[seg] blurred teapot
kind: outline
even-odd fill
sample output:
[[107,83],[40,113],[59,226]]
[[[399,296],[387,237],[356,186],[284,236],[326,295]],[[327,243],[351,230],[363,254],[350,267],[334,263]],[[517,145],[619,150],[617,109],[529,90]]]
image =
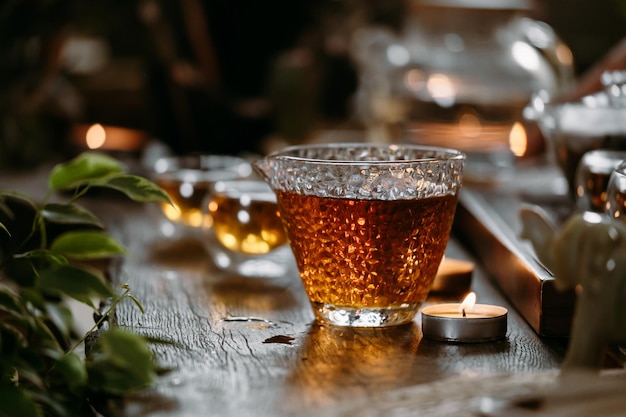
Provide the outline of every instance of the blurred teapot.
[[404,141],[459,149],[468,155],[469,176],[490,177],[502,167],[508,168],[517,156],[525,156],[529,145],[526,131],[517,134],[523,123],[523,110],[535,91],[546,90],[551,96],[568,90],[573,82],[573,57],[570,50],[547,23],[530,18],[532,7],[526,0],[504,0],[496,2],[484,0],[409,0],[406,18],[399,32],[380,27],[364,27],[355,34],[352,52],[359,71],[360,84],[355,99],[355,112],[368,128],[371,141]]

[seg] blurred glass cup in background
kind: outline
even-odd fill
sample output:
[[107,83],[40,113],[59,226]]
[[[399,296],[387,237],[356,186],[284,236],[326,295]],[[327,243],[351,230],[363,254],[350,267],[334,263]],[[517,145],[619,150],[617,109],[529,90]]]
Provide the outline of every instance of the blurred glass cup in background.
[[550,103],[550,96],[541,91],[534,96],[525,111],[527,118],[536,120],[548,142],[552,157],[566,178],[568,186],[567,192],[573,203],[577,198],[576,172],[583,155],[593,150],[599,149],[621,151],[626,151],[626,71],[602,73],[603,90],[583,97],[576,101]]
[[610,177],[615,168],[626,158],[626,151],[618,151],[603,149],[590,151],[584,154],[578,166],[575,177],[575,191],[576,205],[579,210],[599,212],[604,212],[607,195],[607,189]]
[[621,220],[626,222],[626,161],[622,161],[613,171],[610,176],[607,188],[607,192],[605,209],[605,213],[612,218]]
[[270,278],[278,278],[285,277],[291,265],[295,269],[292,253],[288,245],[288,239],[279,214],[275,194],[263,180],[232,180],[215,182],[203,205],[204,217],[211,220],[201,223],[203,243],[217,268],[240,276]]
[[151,179],[168,193],[174,205],[160,204],[160,209],[165,221],[160,224],[161,233],[168,237],[172,237],[184,230],[191,230],[199,227],[207,221],[202,205],[212,185],[219,181],[246,178],[252,174],[252,168],[249,162],[242,158],[234,156],[196,154],[192,155],[162,157],[156,160],[152,166]]

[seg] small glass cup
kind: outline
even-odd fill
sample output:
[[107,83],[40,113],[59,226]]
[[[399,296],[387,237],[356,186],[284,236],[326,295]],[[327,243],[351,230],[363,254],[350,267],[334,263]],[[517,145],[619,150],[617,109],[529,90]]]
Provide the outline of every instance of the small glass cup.
[[607,193],[605,207],[605,212],[609,217],[623,221],[626,221],[626,161],[622,161],[613,171],[610,176],[607,188]]
[[288,245],[288,239],[279,214],[275,194],[263,180],[232,180],[215,182],[203,205],[206,220],[201,227],[204,244],[216,267],[221,270],[245,277],[278,278],[286,277],[290,269],[294,269],[293,256]]
[[249,177],[252,173],[251,163],[237,156],[193,154],[194,155],[173,156],[163,157],[156,160],[152,167],[151,178],[154,182],[167,192],[172,200],[173,205],[164,203],[159,206],[166,220],[160,226],[161,232],[166,236],[171,237],[181,230],[193,230],[201,226],[205,221],[202,204],[208,193],[211,186],[217,181],[237,179]]
[[603,89],[572,101],[559,101],[551,102],[551,95],[544,91],[538,91],[531,99],[529,104],[524,110],[524,115],[528,119],[536,121],[546,139],[552,157],[566,179],[568,196],[575,202],[577,195],[576,173],[581,160],[585,153],[598,149],[626,151],[626,123],[624,123],[624,113],[626,109],[626,71],[614,71],[601,74]]
[[603,149],[586,152],[578,165],[575,177],[575,183],[576,205],[579,210],[588,211],[592,211],[602,213],[605,209],[609,179],[616,166],[626,158],[626,151],[619,151]]
[[318,321],[339,326],[372,328],[404,324],[412,321],[431,288],[448,242],[461,186],[465,155],[457,150],[408,144],[397,145],[356,143],[352,144],[325,144],[288,147],[254,163],[254,167],[259,171],[277,194],[278,205],[304,286]]

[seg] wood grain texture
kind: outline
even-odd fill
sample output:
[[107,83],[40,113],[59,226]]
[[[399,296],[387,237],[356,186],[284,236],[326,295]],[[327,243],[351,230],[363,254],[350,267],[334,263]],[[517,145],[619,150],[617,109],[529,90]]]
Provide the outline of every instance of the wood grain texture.
[[[479,402],[486,397],[498,400],[528,393],[546,395],[546,404],[550,406],[550,391],[564,354],[565,340],[539,336],[504,296],[489,274],[498,255],[484,250],[484,242],[478,242],[467,250],[455,238],[449,243],[447,256],[468,260],[481,248],[486,264],[476,264],[471,287],[478,295],[478,302],[505,306],[509,309],[507,338],[501,341],[477,344],[448,344],[422,339],[419,316],[410,325],[375,331],[343,329],[316,325],[297,274],[292,273],[282,283],[223,276],[212,267],[201,243],[193,237],[171,240],[159,235],[157,206],[133,204],[104,192],[93,196],[84,203],[105,221],[110,232],[124,242],[129,250],[128,256],[118,261],[111,275],[116,284],[128,283],[145,308],[144,315],[127,299],[116,310],[117,325],[146,335],[171,341],[170,345],[153,345],[155,358],[162,367],[171,369],[149,389],[117,406],[111,414],[117,417],[258,416],[416,416],[536,415],[534,411],[513,409],[515,403],[504,403],[510,407],[501,413],[476,413]],[[567,391],[565,398],[558,389],[555,406],[570,407],[561,414],[550,408],[542,415],[574,415],[572,409],[584,412],[578,415],[607,415],[604,397],[595,390],[604,386],[585,382],[576,386],[590,389],[585,396]],[[35,171],[0,174],[0,187],[23,191],[37,198],[45,195],[47,166]],[[616,349],[608,354],[606,367],[624,371],[624,352]],[[624,375],[619,382],[608,387],[619,392],[607,400],[620,399],[617,410],[622,413]],[[428,303],[459,301],[463,295],[442,294],[429,298]],[[504,274],[499,279],[515,280],[515,274]],[[597,406],[593,412],[585,414],[589,405]]]
[[[292,272],[286,281],[275,282],[226,276],[213,269],[200,242],[193,237],[170,241],[159,235],[153,210],[142,206],[114,201],[97,201],[93,207],[105,220],[113,233],[128,247],[129,252],[115,278],[120,283],[127,282],[146,309],[143,315],[130,301],[119,304],[116,314],[118,325],[146,335],[171,341],[173,345],[156,345],[154,349],[158,363],[171,371],[160,378],[153,388],[127,401],[116,414],[129,417],[184,416],[288,416],[312,413],[319,408],[333,410],[362,399],[376,409],[378,396],[383,402],[392,392],[461,375],[489,375],[498,373],[535,372],[558,369],[563,353],[562,343],[556,339],[541,339],[491,285],[480,265],[475,271],[471,289],[477,292],[479,302],[503,305],[509,308],[508,338],[499,342],[476,344],[448,344],[422,339],[419,316],[412,324],[381,330],[354,330],[317,325],[296,272]],[[448,254],[457,258],[467,258],[467,253],[454,241],[449,245]],[[459,299],[441,298],[428,302],[455,301]]]

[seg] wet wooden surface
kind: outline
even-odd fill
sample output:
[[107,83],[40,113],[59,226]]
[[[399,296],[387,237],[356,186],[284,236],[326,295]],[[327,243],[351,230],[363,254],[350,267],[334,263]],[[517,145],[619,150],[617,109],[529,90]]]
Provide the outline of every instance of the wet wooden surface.
[[[283,281],[238,278],[219,273],[212,267],[200,242],[192,237],[176,239],[166,238],[158,232],[159,216],[152,207],[101,199],[92,204],[111,230],[130,250],[115,276],[118,284],[128,283],[145,308],[144,315],[130,302],[121,303],[117,310],[117,324],[142,334],[171,341],[173,345],[155,346],[156,360],[171,371],[159,378],[154,388],[133,398],[120,407],[119,416],[283,416],[315,414],[320,409],[327,415],[349,415],[366,401],[371,412],[389,415],[389,394],[410,387],[426,386],[461,376],[487,376],[501,374],[557,371],[564,352],[562,340],[539,337],[491,284],[480,265],[474,272],[472,286],[480,302],[509,307],[507,338],[501,341],[477,344],[448,344],[422,339],[419,316],[412,324],[384,330],[354,330],[317,325],[295,270]],[[453,239],[448,250],[449,257],[468,258],[467,252]],[[443,301],[460,301],[462,294],[428,299],[429,303]]]

